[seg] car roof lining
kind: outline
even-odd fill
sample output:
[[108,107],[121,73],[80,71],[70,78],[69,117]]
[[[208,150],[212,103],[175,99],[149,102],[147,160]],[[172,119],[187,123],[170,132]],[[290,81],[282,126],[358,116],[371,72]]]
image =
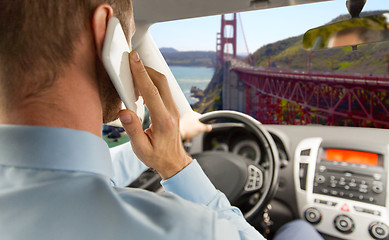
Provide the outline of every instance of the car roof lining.
[[154,23],[175,20],[223,14],[235,12],[240,12],[263,9],[279,7],[302,4],[328,1],[330,0],[228,0],[230,1],[224,0],[134,0],[134,15],[136,22],[150,25]]

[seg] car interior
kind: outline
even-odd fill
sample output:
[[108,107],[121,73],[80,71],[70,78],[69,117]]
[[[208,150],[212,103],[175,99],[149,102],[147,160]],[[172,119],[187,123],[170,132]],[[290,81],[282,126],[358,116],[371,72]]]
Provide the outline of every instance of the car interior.
[[[232,204],[240,208],[246,219],[268,239],[284,224],[295,219],[302,219],[312,224],[326,240],[345,239],[389,239],[389,199],[387,195],[388,190],[389,152],[389,133],[388,129],[338,126],[328,126],[316,124],[302,125],[288,125],[262,124],[254,118],[245,113],[224,109],[202,114],[200,118],[202,122],[212,124],[213,130],[199,135],[184,145],[188,153],[199,162],[207,175],[218,189],[225,193]],[[322,0],[167,0],[134,0],[134,13],[136,25],[136,34],[132,41],[133,49],[138,51],[145,64],[156,69],[166,75],[175,101],[182,116],[193,111],[149,32],[149,27],[156,23],[176,20],[280,7],[314,3]],[[159,176],[149,169],[129,186],[160,192]],[[309,48],[317,48],[319,44],[316,36]],[[330,48],[323,45],[319,48]]]

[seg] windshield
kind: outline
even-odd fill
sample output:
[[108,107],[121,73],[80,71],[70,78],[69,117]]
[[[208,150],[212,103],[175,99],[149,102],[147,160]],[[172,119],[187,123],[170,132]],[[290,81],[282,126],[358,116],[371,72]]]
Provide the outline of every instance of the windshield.
[[[350,46],[318,51],[303,50],[302,41],[303,34],[308,30],[326,24],[350,18],[343,0],[326,2],[255,11],[154,24],[150,31],[192,107],[200,113],[224,109],[236,110],[250,115],[265,124],[287,124],[300,125],[313,124],[362,127],[389,128],[389,42],[385,42],[362,45],[355,47]],[[379,14],[389,12],[389,2],[385,0],[374,1],[370,0],[366,4],[361,16]]]

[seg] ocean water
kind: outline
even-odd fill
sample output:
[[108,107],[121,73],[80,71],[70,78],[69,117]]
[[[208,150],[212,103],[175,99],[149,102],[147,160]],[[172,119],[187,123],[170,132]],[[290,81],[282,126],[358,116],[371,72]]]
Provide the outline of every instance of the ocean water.
[[174,66],[170,66],[170,68],[177,81],[184,93],[190,104],[196,103],[197,99],[191,98],[190,95],[190,90],[193,85],[203,90],[206,88],[212,77],[214,73],[214,68],[196,67],[188,67]]

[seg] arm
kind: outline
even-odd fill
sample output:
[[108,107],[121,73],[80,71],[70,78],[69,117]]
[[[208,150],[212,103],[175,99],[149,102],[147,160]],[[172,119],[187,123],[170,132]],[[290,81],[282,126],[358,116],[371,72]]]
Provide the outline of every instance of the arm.
[[[169,185],[173,186],[170,191],[174,192],[182,197],[194,202],[205,205],[216,211],[218,217],[215,221],[215,236],[225,236],[223,232],[223,226],[229,226],[234,225],[231,229],[243,239],[260,239],[263,237],[247,223],[238,209],[231,206],[223,194],[217,191],[194,160],[187,154],[183,148],[179,131],[179,114],[167,83],[166,77],[152,69],[144,67],[135,51],[130,54],[130,61],[131,69],[135,83],[144,99],[149,110],[152,123],[150,127],[144,132],[137,118],[136,114],[129,110],[122,110],[119,114],[120,119],[131,141],[132,146],[135,153],[147,166],[151,167],[157,171],[165,182],[162,182],[169,192]],[[180,189],[188,189],[188,191],[180,191]]]
[[264,239],[254,228],[247,223],[239,209],[230,205],[229,201],[224,194],[216,189],[205,174],[195,159],[191,164],[171,178],[161,182],[162,186],[164,187],[165,191],[174,193],[187,200],[207,206],[217,212],[218,218],[221,219],[226,219],[237,228],[241,239],[255,239],[259,240]]
[[143,172],[149,168],[141,162],[134,153],[131,146],[130,142],[128,142],[123,144],[116,147],[110,148],[114,177],[113,181],[114,181],[116,187],[125,187],[129,185],[143,173]]

